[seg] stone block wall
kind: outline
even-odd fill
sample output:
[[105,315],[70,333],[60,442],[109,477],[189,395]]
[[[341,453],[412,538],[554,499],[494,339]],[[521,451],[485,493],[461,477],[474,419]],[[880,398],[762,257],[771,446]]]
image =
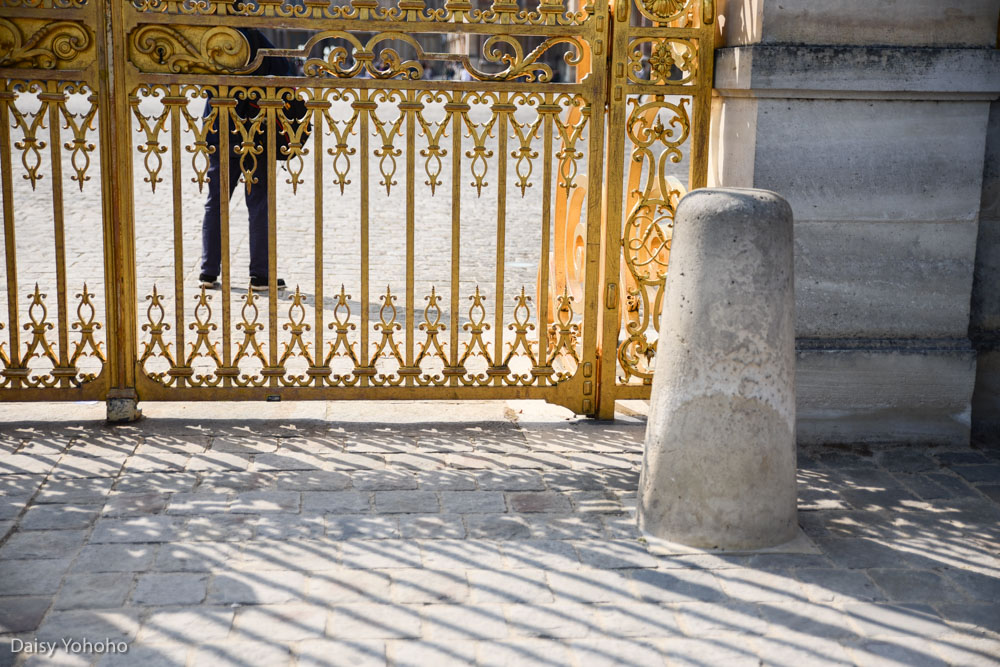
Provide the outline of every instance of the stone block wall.
[[[991,224],[981,225],[984,192],[994,187],[984,173],[991,102],[1000,92],[1000,53],[995,48],[1000,0],[731,0],[720,6],[720,48],[717,52],[710,185],[771,188],[789,200],[795,216],[796,326],[798,357],[798,441],[968,443],[973,415],[973,390],[976,386],[978,331],[996,330],[1000,252],[980,249],[998,236],[995,198]],[[982,373],[983,363],[1000,371],[1000,356],[995,345],[981,357],[976,404],[993,413],[1000,398],[996,370]],[[986,309],[974,313],[973,276]],[[969,332],[982,315],[985,327]]]

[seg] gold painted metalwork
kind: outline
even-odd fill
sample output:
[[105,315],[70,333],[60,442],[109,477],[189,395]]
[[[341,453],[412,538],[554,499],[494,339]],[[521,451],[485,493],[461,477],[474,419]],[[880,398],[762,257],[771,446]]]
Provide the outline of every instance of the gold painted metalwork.
[[[380,2],[177,0],[0,0],[0,158],[8,309],[0,328],[0,396],[22,399],[136,397],[145,400],[304,398],[543,398],[586,414],[612,415],[615,399],[648,395],[673,212],[683,191],[704,185],[712,57],[712,0],[494,0],[487,9],[465,0]],[[272,220],[268,234],[271,267],[277,265],[278,177],[291,186],[292,196],[312,199],[315,218],[311,236],[314,284],[279,294],[273,269],[267,296],[246,290],[232,276],[227,198],[223,196],[221,291],[186,287],[193,259],[185,245],[184,187],[204,193],[211,159],[232,154],[245,189],[265,187]],[[20,287],[15,237],[25,222],[14,195],[20,185],[51,185],[56,259],[54,293],[45,282],[28,294]],[[67,273],[66,199],[88,186],[102,190],[104,282],[73,291]],[[134,182],[169,201],[173,234],[159,240],[172,255],[172,277],[136,294]],[[324,203],[350,191],[360,198],[355,221],[360,282],[347,290],[336,267],[324,263]],[[451,212],[447,278],[435,285],[419,282],[416,239],[427,197],[445,198]],[[516,197],[538,203],[539,263],[536,285],[511,284],[508,205]],[[373,213],[387,196],[398,203],[404,279],[376,286],[371,259],[383,250]],[[261,50],[253,60],[239,27],[273,27],[309,31],[302,48]],[[472,233],[486,237],[496,255],[487,285],[469,283],[470,262],[463,254]],[[303,77],[263,77],[250,74],[267,57],[301,57]],[[497,214],[468,231],[471,198],[488,199]],[[429,79],[428,64],[455,68],[463,80]],[[306,105],[306,122],[290,119],[285,103],[294,97]],[[219,178],[229,181],[230,162],[222,159]],[[279,133],[285,135],[280,169],[276,157]],[[448,50],[427,46],[448,35]]]
[[17,17],[0,18],[0,67],[52,70],[79,69],[86,67],[93,58],[96,49],[91,27],[76,21],[49,21],[45,19]]

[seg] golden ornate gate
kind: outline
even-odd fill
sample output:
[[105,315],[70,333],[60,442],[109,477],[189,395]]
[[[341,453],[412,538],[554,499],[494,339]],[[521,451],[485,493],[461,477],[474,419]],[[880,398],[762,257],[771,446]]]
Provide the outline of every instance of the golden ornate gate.
[[[712,0],[640,0],[568,4],[563,0],[516,1],[334,0],[0,0],[0,145],[6,278],[1,395],[10,400],[251,400],[367,398],[542,398],[588,415],[612,416],[615,399],[648,396],[672,212],[684,190],[704,185],[712,66]],[[231,199],[221,187],[221,263],[218,288],[199,285],[200,229],[212,171],[223,184],[240,177]],[[247,191],[265,207],[269,289],[261,292],[247,282]],[[248,37],[253,28],[290,39],[294,47],[252,50]],[[279,77],[254,74],[267,58],[296,61],[300,70]]]

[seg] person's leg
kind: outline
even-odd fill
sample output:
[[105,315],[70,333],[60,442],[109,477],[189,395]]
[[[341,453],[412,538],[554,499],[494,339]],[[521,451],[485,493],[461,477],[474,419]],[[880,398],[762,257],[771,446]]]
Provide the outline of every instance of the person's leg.
[[[267,278],[269,262],[268,248],[268,188],[267,155],[266,150],[259,155],[255,174],[257,181],[246,194],[246,201],[249,217],[249,240],[250,262],[249,272],[252,277]],[[262,142],[266,141],[266,137],[262,135],[258,136],[258,140]]]
[[[221,191],[219,186],[221,170],[218,143],[209,141],[209,146],[214,145],[216,150],[209,155],[208,180],[208,194],[205,206],[205,215],[203,219],[202,234],[203,248],[202,252],[201,275],[208,277],[218,277],[221,272],[221,217],[220,213],[222,202]],[[231,158],[230,161],[230,173],[229,194],[231,198],[239,177],[238,168],[234,170]]]

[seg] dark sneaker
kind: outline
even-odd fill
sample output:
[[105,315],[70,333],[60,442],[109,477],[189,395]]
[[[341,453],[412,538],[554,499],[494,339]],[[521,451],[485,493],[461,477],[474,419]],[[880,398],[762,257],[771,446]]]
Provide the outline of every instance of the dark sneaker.
[[208,274],[202,273],[199,277],[199,281],[200,287],[207,289],[214,289],[220,286],[216,276]]
[[[265,293],[269,290],[268,277],[263,277],[251,276],[250,283],[251,291],[258,293]],[[284,280],[278,277],[277,282],[278,291],[286,289],[286,284]]]

